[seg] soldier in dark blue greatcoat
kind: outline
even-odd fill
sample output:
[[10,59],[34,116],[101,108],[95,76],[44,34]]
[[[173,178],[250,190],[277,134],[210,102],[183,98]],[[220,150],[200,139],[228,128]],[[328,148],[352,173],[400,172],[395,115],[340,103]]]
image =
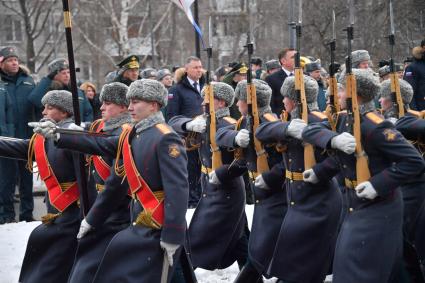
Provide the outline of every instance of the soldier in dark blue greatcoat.
[[[276,148],[276,143],[261,144],[262,151],[255,148],[252,134],[249,133],[247,123],[248,110],[247,101],[247,80],[242,80],[236,87],[235,94],[238,101],[237,105],[242,115],[236,126],[232,125],[219,129],[217,133],[217,143],[220,147],[235,150],[235,160],[234,164],[242,160],[246,162],[255,196],[255,206],[252,227],[248,247],[249,257],[247,262],[237,277],[236,282],[261,282],[262,276],[265,272],[272,255],[282,221],[287,208],[284,188],[282,188],[284,180],[283,169],[281,155]],[[253,83],[256,89],[259,124],[277,120],[276,116],[271,112],[270,103],[272,89],[263,81],[254,79]],[[270,169],[260,173],[257,171],[257,156],[262,154],[266,154],[265,166]],[[235,165],[230,165],[231,170]]]
[[[128,196],[121,200],[115,209],[98,229],[92,231],[83,237],[79,237],[78,247],[73,267],[68,282],[70,283],[91,282],[100,263],[107,246],[115,234],[129,226],[130,222],[130,214],[129,209],[130,197]],[[128,105],[128,101],[126,95],[128,88],[125,84],[114,82],[103,86],[100,95],[102,119],[96,120],[91,126],[91,131],[93,132],[115,136],[119,136],[125,127],[130,127],[131,119],[127,109]],[[90,176],[94,179],[95,187],[99,194],[97,198],[99,203],[108,195],[108,191],[105,191],[105,182],[111,174],[111,169],[113,174],[113,158],[108,156],[98,156],[94,155],[89,157],[90,167]],[[96,217],[99,213],[89,213],[88,217]],[[107,186],[107,190],[114,190],[114,186]],[[91,222],[89,218],[88,222]]]
[[[30,140],[4,138],[0,139],[0,155],[4,157],[28,161],[28,169],[32,170],[34,160],[36,161],[39,174],[47,187],[46,202],[48,214],[42,217],[42,224],[36,227],[30,235],[20,274],[19,282],[29,283],[34,282],[66,282],[71,269],[77,245],[76,237],[80,221],[79,192],[76,177],[78,170],[74,165],[72,154],[67,151],[55,148],[52,140],[45,140],[43,136],[34,134]],[[74,125],[72,119],[73,113],[71,92],[66,91],[50,91],[43,97],[41,102],[45,106],[43,113],[44,119],[53,119],[59,128],[68,128]]]
[[[288,113],[289,121],[275,121],[262,124],[256,131],[256,137],[263,143],[278,142],[287,148],[283,153],[283,159],[285,166],[286,186],[288,209],[284,220],[282,224],[273,257],[269,267],[268,273],[281,279],[286,282],[308,283],[323,282],[331,264],[338,228],[338,222],[341,211],[341,196],[336,184],[333,180],[315,181],[310,183],[304,181],[302,173],[306,170],[305,162],[309,157],[304,154],[304,145],[301,139],[301,132],[307,124],[301,119],[300,106],[301,102],[295,90],[295,77],[290,77],[285,79],[280,91],[284,98],[283,102]],[[304,76],[304,86],[308,112],[308,124],[315,123],[327,120],[326,116],[320,112],[317,104],[318,84],[312,77]],[[320,149],[314,149],[311,158],[315,158],[316,164],[320,164],[328,156]]]
[[[134,124],[133,128],[124,130],[118,137],[96,137],[85,135],[78,136],[66,134],[56,134],[53,127],[44,129],[45,133],[53,133],[58,145],[88,153],[104,156],[115,156],[114,172],[106,181],[104,191],[109,193],[96,201],[86,218],[82,221],[79,234],[83,235],[102,226],[110,213],[126,198],[129,186],[133,199],[130,205],[132,225],[116,234],[108,245],[93,282],[163,282],[170,282],[174,269],[176,260],[179,256],[185,239],[186,223],[185,217],[188,199],[188,179],[186,166],[187,160],[185,148],[180,137],[166,124],[160,108],[167,104],[167,91],[159,81],[144,79],[132,82],[126,96],[130,100],[129,111]],[[107,189],[110,184],[115,189]],[[128,183],[123,182],[124,175]]]
[[[212,146],[210,139],[215,139],[215,133],[212,127],[207,131],[206,118],[202,115],[193,119],[182,116],[174,116],[168,123],[181,135],[193,132],[202,134],[202,139],[199,151],[202,168],[201,180],[202,194],[191,221],[188,232],[188,240],[192,262],[194,266],[209,270],[224,269],[231,265],[237,260],[241,265],[245,264],[247,257],[247,246],[248,242],[244,234],[244,229],[246,225],[245,208],[245,192],[243,180],[240,175],[246,171],[245,165],[235,166],[232,170],[228,170],[230,164],[234,158],[233,150],[219,148],[222,166],[212,169]],[[214,96],[215,117],[210,118],[216,120],[216,130],[228,126],[235,127],[236,121],[230,117],[229,109],[234,101],[234,91],[232,87],[222,82],[212,82],[211,85]],[[213,184],[208,181],[209,175],[214,169],[219,178],[219,183]],[[205,96],[206,88],[202,89],[202,96]],[[214,137],[210,132],[214,132]]]
[[[418,280],[423,277],[425,258],[425,178],[424,172],[418,172],[418,175],[409,179],[406,184],[400,186],[403,197],[404,206],[403,221],[404,255],[405,265],[413,281]],[[413,90],[409,83],[403,80],[399,80],[400,89],[400,93],[405,111],[405,115],[397,119],[398,109],[394,106],[391,89],[391,83],[389,79],[381,83],[380,101],[384,117],[389,120],[395,123],[396,129],[408,140],[414,145],[423,156],[425,137],[425,121],[421,112],[410,109],[409,105],[413,96]]]
[[[328,123],[318,123],[307,126],[303,132],[303,140],[324,149],[339,149],[334,156],[315,166],[310,174],[322,181],[329,180],[340,171],[344,178],[348,204],[348,212],[343,221],[337,241],[333,265],[333,282],[339,283],[362,282],[392,282],[402,255],[402,236],[403,204],[400,190],[398,188],[408,180],[424,170],[425,166],[423,159],[414,147],[408,143],[389,121],[385,121],[382,116],[376,113],[373,99],[378,95],[380,88],[379,84],[367,70],[361,70],[353,69],[357,86],[357,94],[361,117],[361,139],[364,150],[367,155],[371,178],[367,181],[357,184],[356,169],[356,158],[353,153],[347,155],[347,148],[352,143],[353,137],[347,132],[349,124],[340,124],[336,132],[331,131]],[[340,98],[341,110],[346,108],[346,96]],[[348,114],[340,113],[340,118]]]

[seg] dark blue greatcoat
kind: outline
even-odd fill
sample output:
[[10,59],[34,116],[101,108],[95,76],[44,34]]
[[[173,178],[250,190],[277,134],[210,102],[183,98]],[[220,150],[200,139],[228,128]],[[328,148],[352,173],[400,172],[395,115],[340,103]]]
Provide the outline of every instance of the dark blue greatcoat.
[[[222,269],[226,268],[234,263],[237,259],[237,253],[238,243],[241,239],[246,223],[245,212],[245,191],[242,177],[237,175],[234,177],[227,170],[234,157],[233,152],[223,148],[220,149],[221,151],[223,167],[215,169],[218,175],[221,183],[217,185],[209,183],[208,178],[208,173],[212,171],[212,156],[210,144],[207,140],[207,133],[203,133],[202,138],[201,145],[199,150],[201,162],[204,168],[201,176],[202,196],[197,206],[191,221],[188,232],[188,240],[192,262],[194,266],[209,270]],[[186,134],[186,123],[192,120],[183,116],[175,116],[168,123],[180,134]],[[235,125],[236,121],[228,116],[217,119],[217,129],[231,125]],[[243,168],[238,172],[242,173],[246,170]]]
[[[31,233],[28,241],[20,275],[19,282],[28,283],[48,282],[54,283],[67,281],[72,265],[77,246],[76,236],[80,225],[80,210],[75,202],[67,208],[50,224],[42,224],[36,227]],[[48,161],[54,171],[56,177],[60,183],[76,182],[76,171],[73,165],[73,160],[72,153],[66,150],[58,149],[53,145],[53,141],[47,140],[45,145]],[[23,160],[27,160],[28,154],[29,140],[13,139],[0,139],[0,156],[8,158]],[[47,212],[55,214],[59,212],[51,205],[47,192],[45,200],[47,207]],[[70,123],[62,125],[66,128]]]
[[[301,180],[294,180],[287,178],[286,185],[288,208],[285,218],[281,226],[278,240],[268,272],[273,276],[292,282],[323,282],[331,264],[341,210],[341,199],[340,192],[333,180],[325,180],[316,184],[307,183]],[[261,125],[257,130],[256,135],[261,142],[279,142],[287,147],[282,156],[287,171],[300,174],[305,171],[304,162],[304,148],[302,141],[290,137],[287,133],[287,129],[290,122],[275,121]],[[309,115],[308,123],[315,123],[327,119],[322,113],[313,111]],[[322,150],[315,149],[315,161],[320,164],[326,157]]]
[[[103,225],[92,231],[79,240],[76,254],[72,270],[68,282],[69,283],[91,282],[103,257],[103,255],[108,245],[115,234],[128,227],[130,223],[130,214],[129,209],[130,197],[127,196],[121,200],[105,221]],[[93,177],[96,184],[99,188],[99,185],[104,187],[107,180],[104,181],[100,176],[92,163],[90,165],[92,170],[90,173]],[[111,130],[101,132],[109,135],[118,136],[122,133],[122,127],[118,127]],[[114,158],[107,156],[101,157],[111,168],[111,175],[113,174],[114,166]],[[101,189],[98,193],[99,202],[101,202],[103,197],[109,193]],[[111,185],[109,185],[105,188],[109,190],[116,189]],[[93,217],[96,215],[89,212],[88,216]]]
[[[387,282],[391,280],[393,269],[402,256],[402,223],[403,211],[401,193],[397,188],[408,179],[423,171],[425,165],[423,160],[414,147],[408,143],[389,121],[384,121],[381,115],[370,112],[361,116],[361,128],[362,144],[368,157],[371,176],[369,181],[378,193],[378,197],[372,200],[358,198],[354,190],[347,184],[347,205],[349,209],[341,228],[337,242],[333,266],[333,282],[339,283],[362,282]],[[346,179],[351,181],[356,179],[356,163],[354,154],[349,155],[336,151],[335,156],[331,157],[314,167],[315,172],[320,180],[330,180],[337,172],[341,172]],[[339,123],[340,127],[333,133],[326,122],[307,126],[303,133],[303,140],[324,149],[331,149],[331,139],[340,133],[347,130],[346,124]]]
[[[415,247],[417,255],[422,263],[425,262],[425,174],[422,173],[417,176],[408,180],[407,183],[401,186],[401,190],[403,195],[404,207],[404,220],[403,224],[404,232],[404,236],[411,245]],[[398,120],[395,125],[396,129],[402,133],[404,137],[414,145],[423,156],[425,148],[424,149],[425,135],[425,120],[418,117],[419,113],[409,110],[406,115]]]
[[[188,198],[188,186],[186,164],[187,160],[185,150],[180,137],[165,124],[158,124],[137,133],[134,128],[130,134],[130,142],[134,161],[139,173],[153,191],[164,191],[164,224],[161,229],[154,229],[134,223],[114,236],[107,248],[98,269],[93,282],[160,282],[164,256],[164,252],[160,246],[160,240],[170,243],[183,245],[185,239],[186,223],[185,217]],[[98,198],[87,216],[87,220],[96,230],[104,223],[110,214],[127,196],[128,186],[115,174],[108,179],[101,199]],[[116,157],[120,137],[70,136],[62,133],[57,146],[65,145],[89,154]],[[143,208],[138,200],[134,199],[130,203],[131,218],[134,222]],[[174,267],[169,270],[168,283],[171,279]],[[174,256],[174,263],[179,257],[179,250]],[[115,189],[107,189],[110,184]]]
[[[276,151],[275,144],[265,144],[264,147],[268,156],[268,163],[270,170],[262,174],[265,181],[269,188],[267,190],[255,187],[253,184],[255,197],[255,203],[253,219],[249,241],[248,251],[249,253],[249,261],[260,274],[264,273],[271,259],[281,224],[285,215],[287,207],[283,185],[284,179],[283,174],[284,170],[281,161],[281,154]],[[229,149],[240,149],[235,143],[234,139],[238,132],[234,126],[227,126],[217,131],[216,141],[219,146]],[[257,156],[252,143],[248,147],[243,149],[241,158],[245,160],[247,164],[247,169],[251,172],[251,176],[257,172]],[[277,119],[271,113],[260,116],[260,124]],[[237,128],[241,129],[246,127],[246,119],[242,117]]]

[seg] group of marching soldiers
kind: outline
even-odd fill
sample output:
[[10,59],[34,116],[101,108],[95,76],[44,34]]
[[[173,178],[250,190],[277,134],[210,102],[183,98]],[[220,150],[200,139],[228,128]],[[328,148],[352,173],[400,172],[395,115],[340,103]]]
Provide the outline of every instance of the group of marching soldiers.
[[[423,113],[408,109],[414,92],[409,84],[393,75],[381,84],[370,71],[349,67],[339,78],[341,84],[339,93],[335,80],[330,85],[328,110],[320,113],[317,102],[318,82],[303,74],[297,54],[295,75],[286,77],[280,89],[285,110],[279,117],[272,113],[270,105],[272,90],[266,82],[253,78],[249,69],[247,80],[238,81],[235,89],[223,82],[208,82],[202,90],[204,114],[196,117],[175,116],[166,123],[161,109],[167,105],[168,92],[160,82],[150,79],[135,80],[128,86],[117,81],[104,85],[100,94],[102,118],[83,128],[74,124],[72,94],[64,90],[53,90],[46,93],[41,101],[44,106],[43,119],[30,123],[35,133],[30,140],[0,138],[0,156],[27,161],[29,170],[33,170],[33,161],[37,163],[37,171],[47,188],[46,204],[48,212],[29,237],[19,282],[196,282],[193,268],[212,270],[227,268],[237,260],[240,270],[235,282],[262,282],[263,277],[277,277],[279,282],[294,283],[323,282],[328,274],[333,274],[333,282],[402,282],[407,275],[414,282],[423,282],[425,273],[425,164],[422,154],[425,122]],[[196,134],[200,141],[202,195],[188,228],[186,218],[189,191],[186,150],[183,137]],[[76,179],[81,175],[76,152],[85,154],[91,178],[95,179],[95,187],[80,188]],[[245,210],[246,199],[244,177],[246,173],[253,189],[255,198],[252,226],[249,232]],[[82,216],[80,196],[83,190],[87,192],[89,211]],[[235,103],[242,117],[237,121],[230,116],[230,107]],[[382,105],[381,113],[375,107],[375,101],[380,96]]]

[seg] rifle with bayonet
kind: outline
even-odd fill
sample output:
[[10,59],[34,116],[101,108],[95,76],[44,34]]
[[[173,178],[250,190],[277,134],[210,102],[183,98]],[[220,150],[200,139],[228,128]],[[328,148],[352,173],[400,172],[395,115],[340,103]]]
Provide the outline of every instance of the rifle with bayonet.
[[214,104],[214,94],[213,87],[211,84],[211,69],[212,47],[212,37],[211,20],[210,16],[209,23],[209,47],[206,48],[208,59],[207,64],[206,83],[205,89],[204,104],[205,110],[204,115],[206,118],[206,123],[207,127],[206,134],[206,145],[210,145],[211,150],[212,154],[212,169],[213,171],[222,166],[222,157],[220,149],[217,145],[215,137],[216,137],[217,123]]
[[[301,66],[300,44],[302,32],[302,0],[299,0],[299,17],[298,22],[296,26],[296,44],[295,65],[295,91],[299,102],[297,107],[302,119],[308,124],[308,107],[305,93],[304,80],[304,75]],[[305,143],[304,146],[304,160],[305,170],[311,169],[316,163],[314,153],[314,149],[312,145]]]
[[395,32],[393,14],[393,9],[392,0],[389,0],[390,25],[390,33],[389,37],[390,51],[390,71],[391,93],[391,97],[394,108],[397,110],[397,118],[402,118],[405,114],[405,109],[403,101],[401,95],[400,90],[399,79],[397,74],[395,70],[394,56],[395,36]]
[[[64,16],[64,22],[66,37],[67,49],[69,65],[71,89],[73,105],[73,110],[75,122],[76,126],[81,124],[81,118],[80,114],[78,92],[76,78],[76,74],[74,56],[73,49],[72,34],[72,30],[71,15],[68,0],[62,0]],[[77,171],[77,181],[80,193],[80,203],[84,217],[88,212],[90,208],[89,203],[89,197],[87,185],[87,177],[86,175],[84,158],[83,154],[73,153],[74,166],[76,167]]]
[[256,90],[254,83],[252,81],[252,73],[251,60],[254,48],[251,39],[251,27],[247,39],[247,43],[246,47],[248,52],[248,60],[247,83],[247,98],[248,112],[246,118],[246,122],[247,128],[250,133],[250,141],[252,141],[256,152],[257,158],[256,162],[257,166],[257,173],[260,174],[269,170],[267,158],[267,153],[259,140],[255,136],[255,132],[260,124],[260,117],[259,117],[257,101]]
[[336,75],[335,55],[336,45],[335,21],[335,11],[333,11],[332,16],[332,40],[329,44],[330,48],[330,55],[331,61],[329,71],[330,76],[329,81],[329,103],[325,111],[329,122],[333,131],[336,131],[336,126],[337,114],[340,110],[338,99],[337,95],[338,91]]
[[367,156],[363,149],[361,141],[361,124],[359,107],[357,97],[356,81],[355,76],[352,71],[351,48],[351,44],[353,39],[354,9],[352,0],[348,0],[349,4],[349,24],[346,29],[347,33],[347,48],[346,71],[346,87],[347,107],[347,111],[349,128],[349,132],[355,137],[356,143],[355,155],[356,159],[356,174],[357,184],[366,181],[370,179],[370,172],[369,170]]

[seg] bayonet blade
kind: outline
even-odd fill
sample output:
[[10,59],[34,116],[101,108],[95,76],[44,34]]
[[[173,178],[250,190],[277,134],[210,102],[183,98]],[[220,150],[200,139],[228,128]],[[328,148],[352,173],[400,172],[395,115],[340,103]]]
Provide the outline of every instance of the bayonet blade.
[[336,38],[335,22],[335,12],[333,9],[332,14],[332,38],[335,42]]
[[208,27],[209,31],[208,32],[209,36],[208,43],[210,48],[212,48],[212,18],[213,17],[209,16],[209,20]]
[[349,4],[348,2],[349,12],[349,25],[353,26],[354,24],[354,4],[353,0],[348,0]]
[[393,36],[395,33],[394,20],[393,11],[393,7],[392,0],[389,0],[389,4],[390,20],[390,31]]
[[302,0],[299,0],[299,6],[298,21],[299,25],[303,24],[302,23]]

